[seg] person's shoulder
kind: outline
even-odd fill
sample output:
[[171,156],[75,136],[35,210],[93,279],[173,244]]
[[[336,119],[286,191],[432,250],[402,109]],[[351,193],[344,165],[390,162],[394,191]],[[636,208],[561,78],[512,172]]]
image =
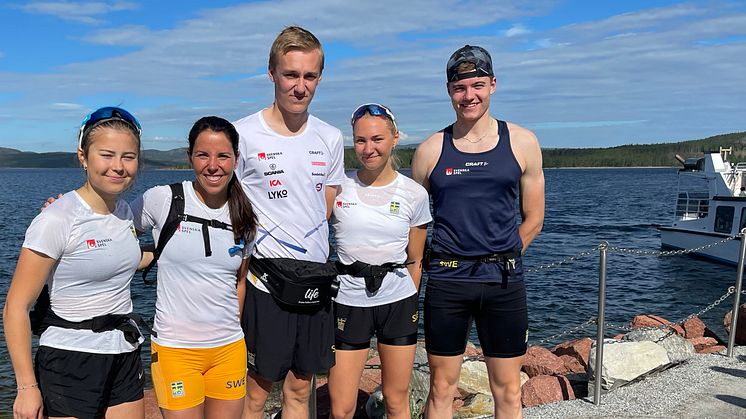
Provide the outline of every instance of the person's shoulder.
[[438,150],[442,148],[443,140],[444,137],[443,130],[441,130],[434,133],[420,143],[417,148],[417,152],[421,150],[426,151],[434,149],[438,149]]
[[332,138],[341,137],[341,130],[334,126],[314,116],[309,114],[307,123],[307,127],[320,133],[325,138]]
[[79,218],[90,212],[90,208],[85,205],[82,200],[75,191],[64,193],[62,197],[58,198],[47,207],[42,210],[34,219],[47,220],[55,224],[64,224],[71,225]]
[[517,124],[510,122],[506,122],[510,134],[510,138],[512,143],[527,145],[538,145],[538,139],[534,133],[530,130]]
[[430,199],[427,190],[420,184],[411,178],[400,173],[399,174],[399,179],[401,188],[411,195],[412,199]]
[[247,127],[252,125],[261,123],[259,117],[261,110],[237,120],[232,123],[237,130]]

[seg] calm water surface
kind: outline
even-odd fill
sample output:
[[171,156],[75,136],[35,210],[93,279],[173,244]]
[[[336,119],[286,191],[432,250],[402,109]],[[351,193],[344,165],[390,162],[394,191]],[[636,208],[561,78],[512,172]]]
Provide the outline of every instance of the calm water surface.
[[[604,240],[612,245],[647,250],[659,250],[660,238],[656,225],[669,224],[675,201],[676,173],[674,169],[571,169],[567,170],[546,170],[546,213],[544,229],[525,254],[525,265],[530,268],[548,264],[590,249]],[[643,257],[610,253],[608,258],[607,307],[606,320],[613,323],[625,323],[638,313],[654,313],[676,321],[705,307],[722,295],[735,281],[735,268],[686,257]],[[594,254],[562,267],[544,270],[528,275],[530,341],[534,342],[580,324],[596,314],[598,275],[598,256]],[[84,179],[80,169],[0,169],[0,215],[0,230],[4,239],[0,243],[0,302],[4,303],[6,294],[26,228],[46,197],[77,188]],[[15,383],[3,336],[0,346],[0,413],[11,412]],[[150,187],[192,178],[192,171],[143,171],[129,198]],[[138,274],[133,282],[132,291],[136,311],[152,319],[154,309],[155,289],[144,286]],[[722,317],[732,303],[731,298],[704,315],[703,320],[723,338]],[[143,359],[149,363],[149,347],[143,347]],[[595,337],[595,330],[589,329],[582,335]]]

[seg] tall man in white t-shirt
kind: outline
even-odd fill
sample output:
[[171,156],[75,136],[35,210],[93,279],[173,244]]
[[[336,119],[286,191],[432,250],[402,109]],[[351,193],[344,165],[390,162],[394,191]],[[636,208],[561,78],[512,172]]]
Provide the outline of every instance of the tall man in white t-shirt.
[[[275,99],[271,106],[236,122],[235,126],[240,134],[240,157],[236,173],[258,216],[258,228],[252,263],[261,258],[287,258],[312,262],[326,262],[329,250],[327,221],[336,191],[344,176],[342,135],[339,130],[310,115],[308,108],[322,75],[324,56],[319,40],[310,32],[299,27],[286,27],[275,40],[270,51],[268,71],[270,80],[274,83]],[[315,309],[297,308],[283,304],[274,299],[261,279],[250,273],[242,321],[248,348],[249,376],[244,418],[261,418],[268,394],[274,381],[283,380],[283,418],[304,418],[308,416],[308,401],[311,389],[310,380],[314,374],[327,371],[334,363],[334,347],[333,314],[329,303]]]

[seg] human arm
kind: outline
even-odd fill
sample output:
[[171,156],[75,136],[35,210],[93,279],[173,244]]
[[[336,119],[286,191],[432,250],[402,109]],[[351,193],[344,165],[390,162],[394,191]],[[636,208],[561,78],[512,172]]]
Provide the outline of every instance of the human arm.
[[241,264],[237,273],[237,280],[236,284],[239,308],[239,318],[243,317],[242,316],[245,302],[246,288],[246,280],[248,273],[248,269],[250,261],[250,258],[248,258],[243,260]]
[[545,210],[545,184],[542,166],[542,159],[541,150],[537,139],[532,132],[516,126],[517,130],[511,127],[511,134],[515,133],[515,153],[523,172],[519,183],[520,191],[520,211],[522,220],[518,230],[523,246],[522,251],[525,252],[531,242],[537,237],[543,226]]
[[437,163],[441,153],[443,138],[442,131],[431,136],[418,146],[413,157],[412,164],[412,176],[415,181],[420,184],[429,192],[429,175]]
[[40,293],[56,261],[42,253],[31,250],[27,248],[22,248],[7,296],[3,312],[3,319],[5,338],[15,375],[18,388],[24,388],[18,391],[13,409],[16,418],[42,418],[42,400],[40,391],[35,377],[31,353],[31,330],[29,313]]
[[407,269],[414,283],[416,289],[419,290],[422,274],[422,262],[424,253],[424,249],[427,235],[427,224],[416,226],[410,228],[408,242],[406,251],[407,253],[407,262],[415,262],[407,265]]

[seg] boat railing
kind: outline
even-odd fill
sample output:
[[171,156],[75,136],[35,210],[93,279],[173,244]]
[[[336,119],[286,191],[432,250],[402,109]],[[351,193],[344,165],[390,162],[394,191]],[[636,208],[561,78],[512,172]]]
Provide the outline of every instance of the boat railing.
[[676,220],[694,220],[707,217],[709,210],[709,196],[707,193],[697,192],[680,192],[678,195],[675,214]]

